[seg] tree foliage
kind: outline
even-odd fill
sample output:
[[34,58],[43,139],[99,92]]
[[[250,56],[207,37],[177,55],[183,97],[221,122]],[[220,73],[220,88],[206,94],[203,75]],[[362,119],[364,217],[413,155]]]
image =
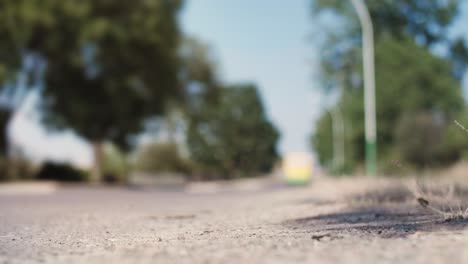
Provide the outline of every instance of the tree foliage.
[[267,172],[272,168],[277,158],[276,144],[279,136],[277,130],[267,118],[260,96],[256,87],[252,85],[233,85],[221,89],[218,103],[201,105],[189,121],[187,137],[187,142],[192,159],[200,165],[202,171],[215,177],[226,178],[244,176]]
[[[58,22],[71,27],[53,31],[52,35],[57,35],[56,45],[61,48],[45,52],[49,64],[45,79],[50,113],[55,117],[54,121],[73,129],[90,141],[112,140],[122,146],[127,146],[127,135],[140,131],[143,121],[147,118],[162,112],[167,98],[179,94],[177,75],[177,48],[180,34],[176,17],[180,6],[180,1],[139,1],[126,2],[118,1],[88,1],[77,23],[67,23],[68,18],[57,17]],[[53,45],[45,45],[46,50]],[[71,36],[66,36],[69,31]]]
[[[459,1],[455,0],[440,1],[408,0],[397,1],[389,0],[364,0],[373,21],[375,34],[377,38],[386,35],[390,35],[398,39],[402,39],[408,36],[412,36],[418,39],[423,45],[428,46],[448,40],[446,33],[447,27],[451,24],[458,13]],[[359,35],[359,23],[357,15],[350,1],[334,0],[314,0],[312,10],[314,15],[326,10],[330,11],[343,18],[349,22],[348,27],[356,29],[347,33]]]
[[142,146],[138,152],[135,165],[136,169],[140,171],[158,173],[182,173],[187,174],[191,173],[191,165],[189,161],[183,157],[179,150],[177,145],[173,143],[162,143],[154,142],[149,144]]
[[215,55],[212,47],[198,39],[193,37],[185,37],[181,45],[180,58],[181,56],[181,81],[184,87],[184,101],[179,107],[185,112],[187,119],[193,118],[193,113],[197,113],[202,105],[207,104],[212,104],[217,103],[220,95],[220,90],[222,86],[218,73],[218,61]]
[[[452,121],[464,107],[460,86],[460,80],[466,64],[466,45],[462,40],[449,38],[447,32],[458,11],[458,1],[367,1],[367,4],[375,27],[376,75],[376,90],[378,149],[381,163],[388,163],[392,158],[418,167],[447,164],[456,160],[459,155],[445,145],[446,132],[452,125]],[[355,11],[348,1],[326,1],[316,0],[314,4],[314,14],[319,15],[326,10],[339,19],[345,29],[327,34],[323,48],[322,64],[323,82],[325,88],[330,89],[342,88],[338,104],[344,111],[346,126],[346,158],[357,166],[364,161],[364,117],[361,69],[361,47],[360,28]],[[328,115],[324,113],[318,123],[311,140],[323,164],[330,160],[332,155],[332,147],[330,137],[331,127]],[[416,150],[422,146],[416,144],[421,138],[427,139],[423,145],[428,149],[427,156]],[[435,46],[445,47],[446,53],[436,55],[432,52]],[[428,128],[434,129],[434,135],[426,135]]]
[[178,77],[179,63],[178,45],[181,34],[178,23],[178,13],[182,5],[182,0],[95,1],[91,0],[5,0],[0,3],[0,60],[0,78],[8,78],[10,72],[17,72],[24,56],[35,56],[37,62],[46,62],[47,66],[43,79],[46,117],[45,122],[52,127],[69,127],[91,142],[99,143],[108,140],[117,144],[121,147],[129,147],[128,136],[141,130],[143,124],[146,119],[162,113],[169,98],[180,98],[183,93]]

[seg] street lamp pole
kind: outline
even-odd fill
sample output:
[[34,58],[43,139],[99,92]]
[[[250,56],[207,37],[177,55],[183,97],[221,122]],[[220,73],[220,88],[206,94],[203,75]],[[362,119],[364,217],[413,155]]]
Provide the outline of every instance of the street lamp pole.
[[373,27],[371,18],[367,8],[363,1],[364,0],[350,0],[357,12],[362,29],[363,61],[364,83],[365,130],[365,135],[366,145],[365,149],[366,157],[366,175],[376,175],[377,165],[376,126],[375,83],[374,45]]

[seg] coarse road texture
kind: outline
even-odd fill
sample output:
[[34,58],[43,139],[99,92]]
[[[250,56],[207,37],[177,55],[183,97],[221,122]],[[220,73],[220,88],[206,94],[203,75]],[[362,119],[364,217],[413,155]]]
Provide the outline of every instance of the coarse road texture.
[[[403,184],[393,181],[359,178],[338,180],[326,179],[317,180],[307,187],[272,187],[259,190],[225,190],[208,193],[176,191],[139,190],[120,187],[101,187],[67,186],[48,191],[8,192],[0,196],[0,263],[304,263],[468,263],[468,231],[464,220],[447,221],[419,207],[414,196]],[[458,189],[459,193],[466,194],[466,189]]]

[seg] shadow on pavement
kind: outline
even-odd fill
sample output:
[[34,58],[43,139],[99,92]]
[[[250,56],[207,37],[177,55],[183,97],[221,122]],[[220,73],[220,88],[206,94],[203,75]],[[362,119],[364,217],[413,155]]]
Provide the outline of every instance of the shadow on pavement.
[[325,236],[335,239],[350,235],[355,236],[371,235],[386,238],[392,238],[405,237],[420,232],[429,232],[441,230],[450,230],[452,231],[461,230],[468,226],[468,220],[457,220],[447,221],[441,216],[428,211],[416,204],[414,196],[403,186],[395,186],[384,190],[372,191],[346,198],[347,209],[343,211],[326,214],[315,215],[308,217],[289,220],[283,223],[288,227],[295,229],[302,229],[313,234],[312,238],[318,240]]

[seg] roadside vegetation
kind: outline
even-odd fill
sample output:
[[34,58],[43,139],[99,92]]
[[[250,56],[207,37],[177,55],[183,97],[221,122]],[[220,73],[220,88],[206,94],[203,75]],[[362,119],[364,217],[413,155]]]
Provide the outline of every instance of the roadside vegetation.
[[[258,88],[253,84],[225,84],[218,77],[218,62],[211,47],[193,36],[186,36],[179,27],[179,15],[185,1],[153,1],[139,0],[130,2],[81,0],[63,1],[48,0],[44,1],[19,0],[0,3],[0,114],[0,180],[47,178],[59,180],[87,180],[97,182],[124,182],[134,168],[155,173],[169,171],[185,173],[188,178],[210,179],[254,176],[269,171],[277,158],[276,146],[279,136],[277,131],[266,115]],[[36,107],[44,127],[52,131],[72,130],[91,145],[94,158],[93,165],[82,174],[65,164],[33,164],[23,152],[13,155],[7,133],[9,121],[30,92],[38,93],[40,98]],[[184,140],[165,144],[152,143],[142,146],[140,137],[158,138],[161,132],[161,123],[166,124],[167,132],[175,137],[183,136]],[[17,161],[21,159],[35,168],[32,173],[19,172],[24,166]],[[131,164],[133,153],[138,153],[136,164]],[[186,131],[175,129],[176,124],[186,126]],[[182,113],[175,118],[170,115],[175,112]],[[50,171],[57,171],[56,175],[48,176]]]
[[[468,136],[453,123],[454,119],[464,124],[468,121],[466,117],[467,107],[462,92],[462,82],[468,59],[467,45],[463,38],[449,33],[449,28],[456,20],[461,5],[461,1],[433,1],[424,3],[410,0],[400,1],[392,1],[366,0],[374,26],[376,75],[377,135],[380,173],[398,175],[446,167],[466,157],[468,140]],[[345,133],[345,164],[340,164],[341,168],[333,168],[332,122],[330,115],[324,111],[311,138],[311,142],[319,157],[321,163],[333,171],[339,172],[345,170],[350,173],[358,171],[362,168],[364,160],[364,120],[361,55],[360,27],[358,19],[352,6],[348,1],[327,1],[316,0],[313,6],[313,17],[320,23],[331,17],[343,27],[328,28],[317,35],[323,36],[321,59],[321,77],[325,93],[338,95],[335,100],[330,102],[328,108],[333,109],[338,108],[342,111]]]

